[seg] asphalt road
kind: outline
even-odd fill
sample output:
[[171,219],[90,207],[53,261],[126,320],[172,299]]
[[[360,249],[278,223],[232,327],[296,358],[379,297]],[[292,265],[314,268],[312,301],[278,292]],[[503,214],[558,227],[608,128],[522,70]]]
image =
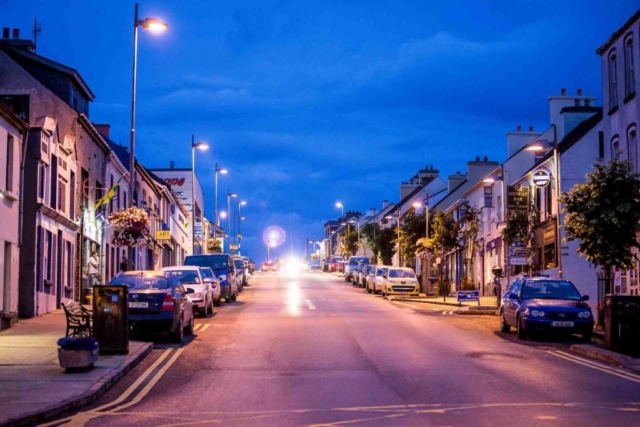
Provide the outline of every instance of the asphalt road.
[[235,302],[221,306],[212,317],[197,320],[197,334],[182,347],[158,343],[154,352],[94,405],[48,425],[89,426],[209,426],[488,426],[503,425],[548,426],[640,426],[640,375],[571,355],[563,342],[518,342],[513,335],[496,332],[496,317],[441,315],[446,308],[427,308],[422,312],[369,295],[333,276],[321,273],[290,276],[271,273],[257,276]]

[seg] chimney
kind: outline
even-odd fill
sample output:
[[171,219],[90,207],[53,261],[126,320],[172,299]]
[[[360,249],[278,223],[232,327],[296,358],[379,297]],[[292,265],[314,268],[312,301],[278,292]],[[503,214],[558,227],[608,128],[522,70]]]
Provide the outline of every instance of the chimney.
[[108,124],[96,124],[94,123],[93,125],[100,134],[108,138],[110,138],[110,125]]
[[518,125],[517,128],[517,132],[521,132],[522,130],[522,126]]
[[561,96],[566,96],[566,90],[567,89],[563,88],[561,90]]
[[3,29],[2,38],[6,39],[9,38],[10,34],[10,28],[8,27],[4,27]]
[[175,163],[174,161],[170,161],[170,169],[175,169]]
[[533,132],[534,131],[534,127],[533,126],[529,126],[529,132]]
[[582,96],[582,89],[577,89],[577,96]]
[[455,175],[452,175],[448,177],[448,192],[450,193],[452,192],[458,187],[467,179],[466,175],[461,175],[459,171],[457,171]]
[[19,39],[19,29],[15,28],[17,29],[13,29],[13,38],[15,39]]
[[382,204],[382,208],[383,210],[388,207],[389,202],[387,201],[389,200],[383,200]]

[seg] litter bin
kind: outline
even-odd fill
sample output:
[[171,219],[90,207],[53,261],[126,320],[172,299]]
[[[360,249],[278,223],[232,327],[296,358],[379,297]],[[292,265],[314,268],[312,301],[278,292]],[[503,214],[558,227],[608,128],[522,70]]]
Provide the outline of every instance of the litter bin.
[[605,298],[605,344],[610,350],[629,355],[633,357],[640,357],[640,296],[616,295],[607,295]]
[[94,336],[98,342],[100,354],[128,354],[129,350],[128,296],[128,287],[125,285],[117,285],[115,286],[105,285],[94,286],[93,303],[93,328]]

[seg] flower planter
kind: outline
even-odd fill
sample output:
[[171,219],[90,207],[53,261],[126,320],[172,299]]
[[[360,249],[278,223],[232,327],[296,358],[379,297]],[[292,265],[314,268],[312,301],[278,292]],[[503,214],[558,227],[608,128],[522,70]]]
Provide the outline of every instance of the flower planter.
[[84,370],[85,371],[91,369],[98,360],[99,349],[96,339],[92,337],[74,338],[67,337],[58,340],[59,349],[58,350],[58,355],[60,366],[68,371]]

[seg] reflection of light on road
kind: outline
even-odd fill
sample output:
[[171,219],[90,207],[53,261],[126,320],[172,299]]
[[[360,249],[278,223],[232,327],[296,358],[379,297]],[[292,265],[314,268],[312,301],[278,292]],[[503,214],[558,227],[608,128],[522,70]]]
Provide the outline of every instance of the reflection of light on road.
[[287,311],[292,315],[296,316],[300,314],[300,303],[301,305],[300,292],[298,282],[294,281],[288,282],[287,297]]

